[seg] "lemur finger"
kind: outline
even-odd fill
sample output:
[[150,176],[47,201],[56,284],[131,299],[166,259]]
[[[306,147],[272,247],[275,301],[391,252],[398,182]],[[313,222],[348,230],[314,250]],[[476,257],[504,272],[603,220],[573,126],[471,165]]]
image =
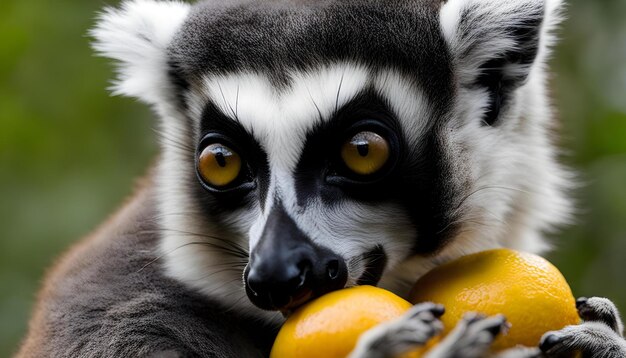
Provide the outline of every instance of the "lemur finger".
[[605,298],[597,297],[588,298],[582,297],[576,301],[576,306],[580,317],[585,321],[600,322],[605,324],[621,336],[623,336],[623,326],[618,309],[611,301]]
[[569,356],[578,352],[582,352],[585,358],[611,358],[626,357],[626,341],[614,331],[605,324],[600,322],[585,322],[584,324],[569,326],[559,331],[547,332],[541,339],[539,347],[544,352],[547,357],[562,357]]
[[380,327],[387,331],[383,334],[389,335],[393,334],[393,337],[386,338],[386,341],[390,344],[394,344],[397,346],[402,346],[415,347],[423,345],[433,337],[440,333],[443,329],[443,325],[438,321],[431,324],[424,325],[422,322],[409,321],[402,325],[393,328],[387,327]]
[[498,334],[509,329],[504,316],[500,315],[486,318],[485,316],[477,314],[467,314],[442,342],[432,349],[425,357],[430,358],[478,358],[486,356],[493,341]]
[[349,357],[352,358],[374,358],[393,357],[406,352],[413,348],[424,345],[433,337],[438,334],[443,330],[443,326],[437,317],[441,316],[444,311],[442,306],[429,303],[424,303],[413,307],[405,314],[401,317],[395,320],[381,324],[373,328],[362,334],[355,348]]
[[494,358],[544,358],[546,357],[541,350],[537,347],[530,348],[528,347],[516,347],[499,353],[491,357]]
[[402,316],[406,319],[411,319],[418,316],[423,320],[429,317],[433,317],[431,318],[434,319],[441,317],[445,313],[445,309],[443,305],[436,304],[428,302],[424,303],[421,303],[414,306],[405,314]]

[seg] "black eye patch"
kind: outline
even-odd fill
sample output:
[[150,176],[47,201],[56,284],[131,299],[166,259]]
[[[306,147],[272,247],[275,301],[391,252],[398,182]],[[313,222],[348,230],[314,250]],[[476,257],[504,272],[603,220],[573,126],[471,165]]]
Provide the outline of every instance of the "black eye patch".
[[205,200],[211,212],[216,213],[241,207],[253,200],[257,200],[264,204],[266,199],[269,183],[269,166],[266,152],[250,133],[235,119],[225,114],[212,102],[208,102],[203,111],[200,126],[200,137],[198,141],[198,147],[200,151],[212,143],[220,143],[235,148],[245,163],[247,171],[245,181],[250,183],[244,190],[205,190],[199,198],[210,196],[209,200]]
[[[454,233],[456,226],[450,224],[450,213],[454,208],[454,198],[458,195],[457,190],[450,178],[453,174],[445,152],[445,146],[440,139],[445,128],[439,125],[440,117],[429,118],[428,126],[419,148],[409,148],[402,126],[385,101],[374,90],[366,90],[336,112],[332,119],[320,125],[308,134],[300,159],[294,171],[295,186],[298,205],[304,207],[313,200],[319,200],[331,210],[346,202],[371,204],[395,204],[411,221],[411,225],[415,230],[415,245],[411,254],[416,253],[425,255],[437,251]],[[388,139],[394,156],[392,165],[388,171],[383,170],[380,177],[362,178],[355,180],[341,172],[341,168],[336,166],[340,151],[340,146],[351,133],[350,128],[361,125],[361,121],[365,123],[363,128],[383,135]]]
[[[328,204],[342,200],[346,195],[357,197],[363,200],[374,200],[378,196],[384,195],[384,183],[392,172],[395,165],[401,158],[406,146],[401,127],[383,99],[374,90],[366,90],[342,107],[338,109],[330,120],[316,127],[307,135],[303,151],[294,172],[298,204],[304,207],[309,199],[318,196]],[[384,139],[389,146],[389,158],[373,173],[357,173],[346,165],[345,154],[342,158],[342,148],[348,140],[364,132],[370,132]],[[357,150],[363,152],[365,148],[354,147],[354,156],[358,156]]]

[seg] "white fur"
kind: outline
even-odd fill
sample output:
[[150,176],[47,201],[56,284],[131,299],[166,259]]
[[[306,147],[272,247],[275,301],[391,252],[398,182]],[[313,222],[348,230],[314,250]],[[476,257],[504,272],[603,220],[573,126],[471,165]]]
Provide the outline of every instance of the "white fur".
[[[564,191],[570,187],[571,177],[556,164],[556,155],[550,142],[552,111],[547,100],[546,85],[547,77],[544,66],[554,37],[552,33],[561,18],[561,0],[526,0],[516,1],[476,0],[450,0],[442,8],[440,14],[442,30],[457,64],[460,75],[459,92],[455,116],[458,120],[451,123],[449,142],[451,151],[459,156],[469,148],[472,155],[466,158],[467,167],[473,174],[474,190],[478,191],[466,200],[463,206],[472,208],[471,220],[484,228],[473,228],[488,240],[497,242],[501,245],[530,252],[543,252],[550,247],[541,234],[566,221],[571,210]],[[538,11],[545,12],[542,26],[538,57],[529,71],[527,82],[515,93],[510,106],[501,114],[500,127],[481,126],[479,121],[487,104],[487,96],[482,90],[470,85],[476,79],[481,64],[515,46],[505,28],[537,15]],[[460,19],[464,11],[467,17],[466,26],[461,26]],[[449,250],[463,243],[458,240]]]
[[176,1],[133,0],[124,2],[120,9],[108,8],[101,14],[95,27],[89,34],[95,38],[93,47],[99,54],[119,61],[118,76],[112,87],[114,94],[121,94],[138,98],[149,104],[158,104],[169,99],[173,91],[167,76],[166,50],[176,32],[184,21],[191,5]]
[[[364,68],[350,64],[338,64],[312,73],[293,73],[294,86],[284,91],[280,92],[272,86],[270,80],[262,75],[246,73],[208,78],[204,78],[201,98],[192,97],[191,102],[194,109],[194,114],[197,118],[206,101],[210,99],[216,102],[222,112],[237,117],[240,124],[255,136],[267,151],[272,167],[279,167],[288,170],[293,169],[298,159],[307,131],[320,121],[329,119],[336,106],[340,108],[366,86],[368,73]],[[319,118],[318,107],[322,112],[322,118]]]
[[[552,32],[561,19],[562,0],[523,0],[513,1],[491,0],[449,0],[442,7],[440,11],[440,20],[442,32],[455,59],[460,82],[465,85],[471,84],[480,72],[478,68],[489,60],[503,54],[517,46],[514,38],[506,30],[513,26],[523,26],[523,21],[540,16],[544,17],[542,26],[540,52],[537,63],[542,63],[545,59],[545,53],[553,41]],[[512,72],[528,71],[528,67],[515,65],[507,69]]]

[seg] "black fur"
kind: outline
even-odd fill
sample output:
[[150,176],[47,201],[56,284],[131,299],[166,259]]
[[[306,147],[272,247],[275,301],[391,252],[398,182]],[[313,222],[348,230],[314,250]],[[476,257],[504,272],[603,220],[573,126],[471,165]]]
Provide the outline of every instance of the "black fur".
[[[388,108],[384,100],[373,91],[365,91],[337,110],[332,119],[316,127],[308,133],[300,158],[294,173],[298,205],[304,207],[311,198],[320,197],[327,206],[334,206],[347,199],[375,202],[383,202],[393,200],[389,194],[393,187],[395,175],[398,171],[397,165],[401,158],[405,156],[407,148],[400,124]],[[370,176],[359,176],[346,168],[340,156],[341,146],[356,133],[366,130],[376,132],[389,142],[391,152],[387,164],[376,173]]]
[[376,286],[382,277],[382,276],[387,264],[387,255],[383,247],[378,245],[367,253],[362,256],[366,263],[365,270],[363,274],[358,281],[358,285],[369,285]]
[[237,121],[237,109],[233,108],[231,113],[222,113],[213,103],[209,102],[205,106],[200,125],[201,137],[197,139],[199,143],[196,153],[196,157],[207,144],[217,142],[227,145],[237,152],[242,160],[242,167],[240,175],[233,184],[223,189],[217,190],[206,185],[202,185],[205,192],[199,190],[197,185],[194,186],[203,207],[211,217],[218,217],[226,210],[236,210],[259,200],[262,205],[266,200],[269,182],[269,168],[267,154],[253,136],[244,129]]
[[217,2],[202,2],[193,9],[190,17],[169,48],[170,65],[177,76],[191,83],[202,74],[217,74],[250,70],[268,74],[278,84],[288,84],[287,72],[290,68],[304,70],[343,60],[356,61],[372,68],[391,67],[396,68],[415,80],[426,91],[435,107],[445,108],[451,99],[453,82],[450,55],[440,31],[438,16],[440,1],[418,0],[404,2],[368,0],[338,2],[322,1],[279,2],[275,1],[231,1],[227,6]]
[[[540,40],[540,33],[544,19],[544,5],[534,7],[523,19],[516,19],[516,22],[503,29],[504,34],[514,42],[514,46],[504,53],[496,55],[481,65],[474,85],[485,88],[490,96],[490,102],[483,119],[483,124],[491,126],[497,124],[501,111],[514,91],[526,82],[532,65],[535,61],[539,50]],[[482,21],[473,14],[474,9],[468,8],[461,15],[459,27],[471,29],[470,34],[460,35],[466,37],[469,42],[479,42],[490,37],[489,33],[477,31],[477,26],[471,24],[472,21]],[[474,47],[468,46],[468,53],[463,55],[470,57]]]
[[159,237],[159,230],[155,220],[154,200],[152,192],[145,192],[128,205],[135,210],[115,220],[116,228],[98,232],[91,240],[75,248],[68,256],[71,261],[50,277],[46,300],[41,315],[36,316],[36,326],[41,330],[35,341],[27,342],[20,354],[26,357],[143,357],[163,355],[177,357],[267,357],[278,327],[262,323],[229,309],[227,301],[218,302],[194,292],[178,282],[164,276],[156,253]]

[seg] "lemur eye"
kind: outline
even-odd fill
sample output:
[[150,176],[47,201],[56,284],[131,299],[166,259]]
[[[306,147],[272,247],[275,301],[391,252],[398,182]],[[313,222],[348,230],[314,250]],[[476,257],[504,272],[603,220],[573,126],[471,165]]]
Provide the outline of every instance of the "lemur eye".
[[344,143],[341,149],[341,157],[347,168],[359,175],[370,175],[375,173],[381,169],[387,162],[390,156],[390,147],[388,141],[378,134],[370,131],[364,131],[358,133]]
[[203,179],[212,186],[217,187],[223,187],[233,182],[239,176],[242,165],[241,157],[234,151],[225,145],[219,143],[215,143],[209,145],[203,149],[198,158],[198,171]]

